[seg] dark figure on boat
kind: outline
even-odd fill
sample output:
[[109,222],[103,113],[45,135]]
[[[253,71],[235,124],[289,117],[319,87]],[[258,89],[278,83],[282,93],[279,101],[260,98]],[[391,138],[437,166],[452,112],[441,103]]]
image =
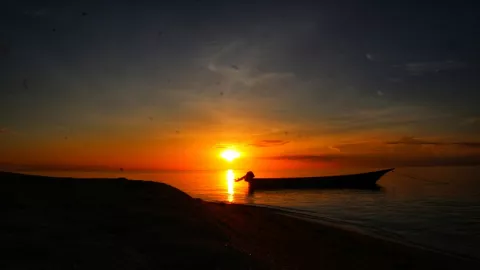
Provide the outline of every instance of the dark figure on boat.
[[242,177],[235,180],[237,182],[243,180],[247,181],[245,182],[250,182],[255,176],[253,172],[251,171],[248,172],[243,176]]

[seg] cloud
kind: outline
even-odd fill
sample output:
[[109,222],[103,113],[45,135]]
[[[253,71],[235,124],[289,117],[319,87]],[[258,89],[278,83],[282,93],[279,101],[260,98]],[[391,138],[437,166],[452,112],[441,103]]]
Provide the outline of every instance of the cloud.
[[382,96],[385,94],[381,91],[379,90],[376,92],[378,96]]
[[229,147],[226,145],[225,145],[218,144],[213,147],[219,149],[225,149]]
[[326,154],[322,155],[284,155],[280,156],[264,157],[260,159],[275,160],[283,160],[298,161],[302,161],[323,162],[329,162],[341,159],[345,156],[334,154]]
[[229,144],[216,144],[214,147],[214,148],[219,149],[228,149],[233,147],[235,145]]
[[295,78],[295,75],[293,73],[285,72],[281,73],[269,72],[270,73],[265,73],[255,76],[251,77],[244,82],[248,85],[252,85],[270,82],[275,82],[282,81],[290,79]]
[[380,62],[384,60],[384,56],[378,53],[374,53],[368,52],[370,53],[366,53],[365,56],[369,61],[376,62]]
[[332,151],[340,153],[341,151],[340,147],[339,149],[336,145],[334,146],[329,146],[326,148]]
[[[445,61],[425,62],[418,62],[408,63],[404,65],[399,65],[412,75],[423,75],[429,73],[435,73],[443,71],[449,71],[462,69],[467,67],[467,63],[456,61],[450,60]],[[398,65],[394,67],[399,67]]]
[[467,125],[469,125],[480,124],[480,117],[470,117],[472,118],[468,118],[463,121],[462,124]]
[[290,142],[289,141],[281,140],[262,140],[251,143],[250,142],[249,146],[260,147],[268,147],[281,146],[286,144]]
[[227,82],[231,86],[237,83],[241,83],[247,86],[252,87],[252,86],[264,83],[275,82],[293,78],[296,76],[292,73],[288,72],[269,72],[263,73],[257,72],[247,67],[242,68],[241,71],[237,66],[233,65],[237,68],[232,68],[232,66],[217,65],[217,64],[211,62],[206,66],[209,70],[218,74],[222,75]]
[[330,146],[329,149],[333,150],[339,153],[345,154],[346,153],[356,153],[360,152],[364,153],[367,151],[371,152],[374,151],[380,151],[384,150],[385,146],[386,145],[384,145],[378,141],[372,141],[374,140],[370,141],[358,141],[354,142],[342,143]]
[[360,154],[386,155],[395,153],[399,155],[408,156],[436,154],[448,155],[455,154],[479,153],[480,145],[480,141],[459,141],[437,140],[425,140],[412,137],[406,136],[397,140],[385,141],[381,139],[377,139],[362,141],[356,141],[331,145],[328,149],[337,151],[335,154],[353,155]]
[[69,171],[82,171],[86,172],[91,171],[91,172],[98,171],[118,171],[118,167],[97,165],[69,165],[47,164],[30,164],[18,163],[4,162],[0,162],[0,170],[7,171],[27,172],[32,171],[52,171],[56,170]]
[[[425,123],[444,118],[449,116],[444,112],[437,112],[427,108],[416,106],[393,106],[379,105],[365,109],[358,109],[352,106],[343,107],[343,112],[333,116],[322,119],[322,123],[321,130],[316,131],[319,134],[336,134],[340,133],[344,134],[348,132],[360,132],[378,130],[401,130]],[[314,120],[318,123],[319,119]]]
[[393,145],[425,145],[446,146],[458,146],[474,148],[480,148],[480,142],[468,142],[464,141],[456,142],[448,142],[436,141],[432,141],[417,139],[413,137],[404,137],[399,140],[395,141],[390,141],[386,142],[386,144]]
[[4,134],[8,133],[8,129],[6,128],[0,128],[0,134]]
[[330,154],[322,154],[318,155],[288,155],[265,157],[260,159],[273,160],[298,161],[302,162],[321,163],[333,163],[348,166],[382,167],[398,167],[423,166],[427,167],[432,166],[469,166],[480,165],[480,154],[461,155],[439,156],[432,155],[426,156],[422,156],[406,157],[394,155],[352,155]]
[[[275,67],[269,68],[265,68],[266,61],[264,56],[269,53],[261,45],[250,43],[244,40],[237,40],[226,45],[218,52],[208,57],[201,60],[201,64],[205,66],[217,79],[216,80],[221,82],[222,96],[236,95],[236,98],[256,96],[269,97],[275,96],[279,94],[287,88],[288,88],[289,82],[293,82],[296,77],[293,72],[282,70],[275,70]],[[264,67],[266,70],[260,70],[259,67]]]

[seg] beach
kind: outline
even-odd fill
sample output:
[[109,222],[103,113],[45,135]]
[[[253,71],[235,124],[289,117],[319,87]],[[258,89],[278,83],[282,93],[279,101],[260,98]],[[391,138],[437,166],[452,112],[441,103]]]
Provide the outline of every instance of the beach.
[[1,269],[214,269],[478,269],[480,264],[476,261],[455,257],[401,244],[343,229],[288,216],[277,210],[238,204],[216,203],[196,199],[173,187],[163,183],[124,179],[89,179],[44,177],[0,172],[0,200],[2,208],[0,223]]

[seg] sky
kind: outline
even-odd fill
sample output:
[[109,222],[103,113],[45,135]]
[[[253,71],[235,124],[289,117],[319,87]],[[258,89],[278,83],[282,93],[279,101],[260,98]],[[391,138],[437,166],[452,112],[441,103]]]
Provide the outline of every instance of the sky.
[[[372,167],[480,165],[480,32],[479,5],[472,1],[218,1],[103,1],[83,2],[6,0],[0,10],[0,169],[180,169],[214,169],[232,166],[251,169],[312,168],[327,166],[365,166]],[[231,164],[226,164],[217,157],[226,148],[235,148],[242,156]]]

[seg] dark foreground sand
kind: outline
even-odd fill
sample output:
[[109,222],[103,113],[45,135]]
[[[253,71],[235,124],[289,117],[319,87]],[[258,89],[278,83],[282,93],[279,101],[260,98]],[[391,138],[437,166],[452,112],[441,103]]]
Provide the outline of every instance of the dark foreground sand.
[[0,172],[0,269],[225,269],[480,269],[479,263],[451,257],[405,246],[336,228],[284,216],[272,210],[246,206],[209,203],[194,199],[182,192],[165,184],[143,181],[131,181],[124,179],[67,179],[30,176]]

